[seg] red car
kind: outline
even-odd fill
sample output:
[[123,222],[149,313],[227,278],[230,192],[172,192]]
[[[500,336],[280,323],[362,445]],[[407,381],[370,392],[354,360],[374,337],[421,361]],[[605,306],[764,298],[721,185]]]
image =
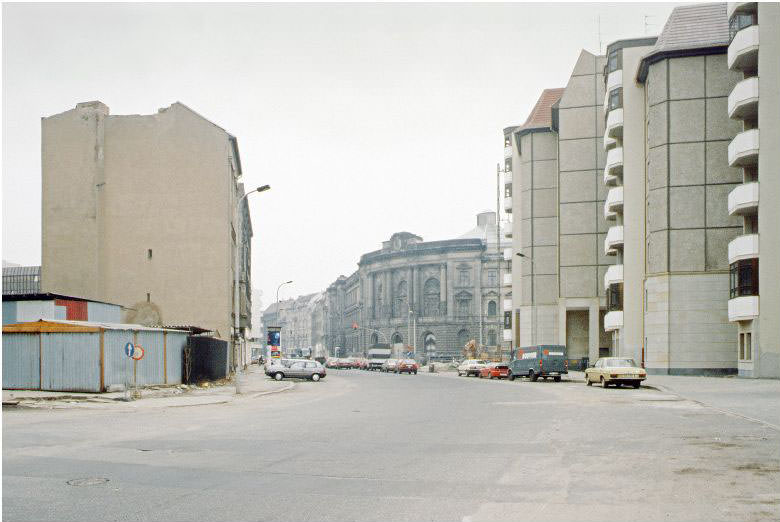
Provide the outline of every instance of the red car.
[[395,371],[395,373],[401,374],[402,373],[417,374],[418,366],[416,362],[412,359],[403,359],[398,361]]
[[509,372],[509,368],[508,364],[500,363],[490,363],[484,368],[480,370],[479,377],[491,379],[496,378],[508,378]]

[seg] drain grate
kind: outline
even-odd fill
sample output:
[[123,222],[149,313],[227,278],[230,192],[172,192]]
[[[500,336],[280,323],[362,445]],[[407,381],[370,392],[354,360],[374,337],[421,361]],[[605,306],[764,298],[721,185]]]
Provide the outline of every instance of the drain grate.
[[68,485],[75,486],[91,486],[104,484],[110,481],[106,478],[96,477],[88,478],[71,479],[66,482]]

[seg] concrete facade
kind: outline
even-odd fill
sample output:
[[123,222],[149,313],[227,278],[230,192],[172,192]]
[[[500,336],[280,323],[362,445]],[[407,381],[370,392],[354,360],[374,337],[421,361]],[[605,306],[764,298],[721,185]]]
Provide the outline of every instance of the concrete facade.
[[193,324],[212,330],[222,339],[232,338],[234,257],[240,255],[240,336],[251,327],[250,246],[252,231],[246,201],[237,212],[237,203],[244,193],[240,180],[242,173],[236,138],[179,102],[150,115],[109,115],[109,108],[101,102],[79,103],[75,109],[42,119],[42,290],[118,303],[127,309],[124,321],[145,324]]
[[736,2],[728,4],[729,32],[728,65],[739,80],[730,91],[727,113],[739,127],[740,132],[729,145],[728,162],[741,171],[741,184],[733,189],[728,196],[728,212],[741,223],[740,237],[734,239],[729,246],[728,260],[731,272],[729,295],[729,319],[737,326],[736,349],[739,375],[747,377],[780,377],[780,290],[777,280],[780,269],[780,235],[776,232],[780,217],[780,180],[777,175],[780,158],[780,42],[780,5],[773,3]]

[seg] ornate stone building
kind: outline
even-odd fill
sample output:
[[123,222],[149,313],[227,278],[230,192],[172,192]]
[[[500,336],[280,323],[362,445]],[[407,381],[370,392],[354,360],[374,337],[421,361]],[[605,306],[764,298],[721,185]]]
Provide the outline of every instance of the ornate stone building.
[[407,232],[396,233],[378,250],[361,255],[357,271],[348,277],[340,276],[327,290],[320,304],[323,310],[324,343],[331,355],[340,347],[339,355],[364,353],[369,347],[381,343],[388,343],[400,349],[405,346],[415,349],[418,356],[445,358],[460,355],[464,344],[472,339],[492,352],[500,346],[507,352],[509,344],[502,346],[503,316],[501,302],[511,294],[511,287],[504,285],[502,275],[509,271],[509,262],[504,260],[504,251],[509,245],[502,232],[500,248],[497,244],[496,216],[492,211],[477,215],[477,227],[456,239],[426,242],[420,237]]

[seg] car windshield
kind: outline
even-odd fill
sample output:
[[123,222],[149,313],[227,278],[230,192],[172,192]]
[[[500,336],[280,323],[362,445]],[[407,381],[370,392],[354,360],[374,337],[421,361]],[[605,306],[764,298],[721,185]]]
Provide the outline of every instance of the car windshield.
[[607,359],[605,362],[605,367],[635,367],[637,366],[633,359],[620,358],[618,359]]

